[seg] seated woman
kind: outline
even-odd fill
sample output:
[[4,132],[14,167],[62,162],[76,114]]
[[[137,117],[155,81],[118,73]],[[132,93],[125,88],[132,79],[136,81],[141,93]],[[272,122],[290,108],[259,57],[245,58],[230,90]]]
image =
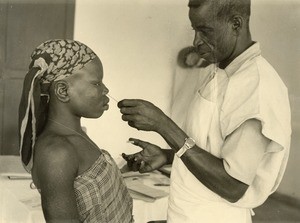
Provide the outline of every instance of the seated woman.
[[90,118],[99,118],[108,107],[109,98],[107,97],[108,89],[103,83],[103,68],[100,60],[90,48],[80,42],[71,40],[49,40],[37,47],[32,54],[28,73],[25,78],[19,112],[20,132],[20,151],[23,164],[27,171],[31,173],[35,185],[41,193],[42,207],[45,219],[49,222],[133,222],[132,211],[132,200],[123,181],[120,171],[108,152],[99,148],[81,128],[81,117]]

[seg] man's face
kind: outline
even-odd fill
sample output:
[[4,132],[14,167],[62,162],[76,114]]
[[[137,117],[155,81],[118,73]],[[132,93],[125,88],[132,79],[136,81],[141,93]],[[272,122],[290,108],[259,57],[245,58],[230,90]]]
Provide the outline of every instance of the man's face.
[[194,45],[198,51],[200,56],[204,59],[211,63],[221,62],[225,60],[230,57],[235,47],[236,41],[236,37],[233,33],[229,22],[223,20],[217,17],[216,7],[214,5],[213,1],[208,1],[208,3],[200,3],[204,0],[194,0],[190,2],[199,3],[199,7],[190,6],[189,15],[190,20],[192,26],[195,31]]

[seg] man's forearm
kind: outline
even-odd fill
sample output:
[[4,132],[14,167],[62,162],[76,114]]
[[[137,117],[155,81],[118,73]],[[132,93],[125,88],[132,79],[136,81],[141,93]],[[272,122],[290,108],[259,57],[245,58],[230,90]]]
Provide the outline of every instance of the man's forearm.
[[[235,179],[228,174],[224,168],[222,159],[218,158],[206,151],[196,145],[191,149],[186,152],[181,158],[185,165],[194,176],[203,184],[208,188],[230,202],[234,202],[238,200],[244,193],[249,186]],[[163,137],[173,150],[173,157],[176,152],[182,147],[184,143],[186,138],[188,137],[186,133],[181,129],[170,119],[168,121],[166,118],[166,123],[162,124],[162,127],[158,133]]]
[[165,121],[161,123],[161,127],[158,129],[157,133],[161,135],[172,149],[174,150],[174,153],[178,151],[183,145],[185,143],[185,139],[188,137],[186,133],[180,128],[179,128],[175,122],[168,117],[166,115],[166,117]]

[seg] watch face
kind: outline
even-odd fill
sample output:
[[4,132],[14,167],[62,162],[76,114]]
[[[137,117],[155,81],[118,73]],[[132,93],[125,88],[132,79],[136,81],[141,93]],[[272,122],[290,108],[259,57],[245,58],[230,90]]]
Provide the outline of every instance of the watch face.
[[190,148],[192,148],[195,144],[195,140],[194,140],[191,138],[187,138],[186,141],[186,145]]

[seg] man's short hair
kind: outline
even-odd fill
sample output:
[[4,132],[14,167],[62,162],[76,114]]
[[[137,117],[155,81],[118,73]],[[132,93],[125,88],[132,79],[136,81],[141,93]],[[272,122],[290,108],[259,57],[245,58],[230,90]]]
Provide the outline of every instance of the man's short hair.
[[218,7],[217,15],[219,18],[228,19],[232,18],[233,16],[238,14],[239,15],[243,16],[248,21],[251,13],[251,0],[215,0],[214,2],[216,3],[217,9]]
[[200,5],[208,4],[212,3],[213,10],[218,18],[227,20],[238,14],[242,16],[248,21],[251,13],[251,0],[189,0],[189,2],[188,6],[191,8],[196,8],[202,6]]

